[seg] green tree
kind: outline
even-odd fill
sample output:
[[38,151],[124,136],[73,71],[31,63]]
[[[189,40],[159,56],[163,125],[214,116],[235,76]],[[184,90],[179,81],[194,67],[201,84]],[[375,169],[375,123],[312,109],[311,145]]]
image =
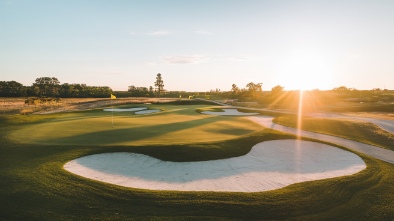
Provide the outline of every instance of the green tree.
[[158,73],[156,77],[156,81],[154,83],[156,88],[156,92],[158,96],[159,97],[160,97],[162,92],[163,92],[164,88],[164,83],[162,79],[162,77],[160,73]]
[[271,89],[271,93],[272,95],[281,94],[283,92],[284,88],[283,86],[278,85],[276,86]]
[[26,87],[24,87],[21,83],[14,81],[0,81],[0,96],[7,97],[12,97],[25,96],[26,94]]
[[339,86],[341,87],[334,88],[333,91],[338,91],[345,92],[349,90],[346,86]]
[[149,97],[153,97],[154,95],[154,90],[152,86],[150,86],[149,89]]
[[248,90],[248,96],[251,97],[255,97],[261,95],[262,91],[262,83],[258,83],[256,84],[252,82],[251,82],[246,85],[247,89],[248,88],[247,92]]
[[58,79],[54,77],[41,77],[36,79],[34,85],[33,83],[32,87],[34,91],[37,96],[55,96],[59,95],[60,86],[59,85],[60,83]]
[[283,95],[284,87],[279,85],[276,86],[271,89],[271,93],[270,93],[269,97],[271,101],[271,102],[276,101],[277,101],[283,97]]
[[235,84],[232,84],[232,88],[231,91],[233,96],[239,95],[238,94],[240,90]]

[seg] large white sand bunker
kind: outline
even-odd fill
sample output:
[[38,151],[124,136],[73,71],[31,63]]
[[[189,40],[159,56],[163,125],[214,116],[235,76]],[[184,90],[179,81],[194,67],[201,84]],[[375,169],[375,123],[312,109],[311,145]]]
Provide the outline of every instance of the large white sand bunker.
[[192,162],[174,162],[164,161],[141,154],[131,153],[109,153],[92,155],[79,158],[64,165],[65,169],[75,174],[92,179],[121,186],[154,190],[200,191],[256,192],[277,189],[296,183],[354,174],[366,168],[364,161],[358,156],[350,152],[324,144],[306,141],[288,140],[266,141],[255,145],[249,153],[243,156],[219,160]]
[[103,109],[105,111],[122,112],[133,112],[145,110],[148,108],[146,107],[139,107],[137,108],[115,108]]
[[260,113],[248,113],[240,112],[236,109],[222,109],[223,111],[224,112],[207,111],[200,112],[203,114],[213,115],[230,116],[245,116],[256,115]]

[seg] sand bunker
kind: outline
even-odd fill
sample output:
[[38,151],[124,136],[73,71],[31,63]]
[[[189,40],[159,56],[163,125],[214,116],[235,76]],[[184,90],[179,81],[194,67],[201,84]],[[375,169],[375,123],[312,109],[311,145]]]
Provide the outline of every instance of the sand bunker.
[[162,110],[156,110],[158,109],[154,110],[144,110],[136,112],[135,113],[135,114],[140,115],[148,114],[160,112]]
[[213,115],[230,116],[245,116],[256,115],[260,113],[246,113],[240,112],[236,109],[223,109],[222,108],[223,112],[206,111],[200,112],[203,114]]
[[146,107],[142,107],[138,108],[129,108],[121,109],[117,108],[103,109],[105,111],[123,112],[134,112],[138,111],[145,110],[148,108]]
[[255,145],[249,153],[243,156],[219,160],[192,162],[174,162],[164,161],[141,154],[131,153],[106,153],[82,157],[64,164],[64,168],[70,172],[91,179],[121,186],[154,190],[201,191],[257,192],[278,189],[296,183],[342,176],[354,174],[366,168],[364,161],[358,156],[350,152],[324,144],[306,141],[288,140],[266,141]]

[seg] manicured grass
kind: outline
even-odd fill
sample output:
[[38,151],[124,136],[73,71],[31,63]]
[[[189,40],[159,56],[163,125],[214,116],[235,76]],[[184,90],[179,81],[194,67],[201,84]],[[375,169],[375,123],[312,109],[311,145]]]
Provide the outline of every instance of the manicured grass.
[[[146,115],[135,115],[130,112],[113,112],[113,118],[114,126],[112,129],[112,113],[99,110],[71,113],[48,115],[53,117],[42,122],[28,125],[9,135],[10,139],[23,143],[56,145],[57,144],[64,144],[73,145],[77,144],[90,145],[135,145],[158,144],[176,144],[202,142],[207,142],[230,139],[252,132],[261,128],[260,126],[249,121],[243,118],[237,118],[218,116],[203,115],[195,112],[196,108],[204,107],[201,105],[189,105],[185,106],[175,105],[145,105],[151,109],[161,109],[162,112]],[[143,105],[128,105],[121,108],[137,107],[145,106]]]
[[[294,139],[294,136],[262,128],[258,131],[240,136],[230,140],[190,144],[122,146],[108,145],[107,146],[78,144],[74,145],[52,145],[16,143],[6,137],[28,126],[44,124],[52,121],[61,122],[79,116],[86,117],[81,113],[55,115],[0,118],[0,218],[6,220],[114,220],[147,219],[190,220],[229,219],[264,220],[292,219],[305,220],[394,220],[394,210],[392,203],[394,199],[394,165],[361,155],[368,166],[365,170],[351,176],[295,184],[278,190],[258,193],[179,192],[175,191],[153,191],[121,187],[107,184],[77,176],[66,171],[62,167],[68,161],[86,155],[108,152],[125,151],[141,153],[164,160],[177,161],[197,161],[227,158],[246,154],[254,144],[267,140],[280,139]],[[179,117],[190,117],[190,115],[179,112]],[[164,105],[163,109],[170,109]]]
[[[308,117],[303,117],[301,127],[304,130],[326,134],[350,139],[365,143],[370,144],[392,150],[394,150],[394,135],[384,130],[377,126],[372,123],[368,123],[356,121],[347,120],[327,119],[320,119]],[[274,118],[274,122],[282,125],[297,128],[297,116],[293,115],[285,115]]]

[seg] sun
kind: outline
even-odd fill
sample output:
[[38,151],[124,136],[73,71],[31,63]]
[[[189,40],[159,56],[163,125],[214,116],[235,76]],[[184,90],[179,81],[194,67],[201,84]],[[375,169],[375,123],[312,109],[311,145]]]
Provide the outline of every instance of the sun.
[[278,84],[282,85],[288,90],[301,90],[324,89],[329,89],[331,84],[331,73],[330,69],[325,60],[318,56],[309,54],[301,53],[292,53],[281,63],[278,69]]

